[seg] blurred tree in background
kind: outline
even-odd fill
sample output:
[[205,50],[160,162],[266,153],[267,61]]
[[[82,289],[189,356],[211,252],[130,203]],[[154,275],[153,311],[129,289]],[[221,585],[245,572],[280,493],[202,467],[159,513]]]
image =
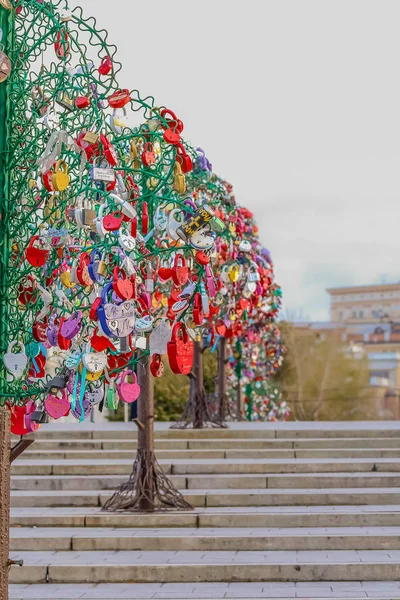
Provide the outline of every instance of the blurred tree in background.
[[316,335],[314,331],[298,328],[289,323],[281,323],[280,327],[284,344],[287,349],[285,360],[275,379],[280,384],[284,399],[289,403],[293,420],[364,420],[380,418],[381,398],[377,398],[377,393],[369,384],[368,360],[366,355],[360,356],[355,354],[334,330],[330,331],[323,337]]

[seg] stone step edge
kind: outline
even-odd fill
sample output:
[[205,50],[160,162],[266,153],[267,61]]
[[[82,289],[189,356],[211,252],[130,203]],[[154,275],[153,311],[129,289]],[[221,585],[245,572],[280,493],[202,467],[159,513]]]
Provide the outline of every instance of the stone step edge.
[[264,561],[259,563],[230,563],[176,564],[170,563],[144,564],[81,564],[67,563],[55,565],[27,565],[23,568],[13,567],[10,573],[10,583],[108,583],[127,582],[146,583],[188,582],[194,579],[199,582],[220,582],[228,579],[233,582],[282,581],[331,581],[335,579],[342,581],[381,581],[397,579],[400,571],[400,565],[395,563],[370,561],[338,563],[330,562],[319,563],[297,562],[273,563]]

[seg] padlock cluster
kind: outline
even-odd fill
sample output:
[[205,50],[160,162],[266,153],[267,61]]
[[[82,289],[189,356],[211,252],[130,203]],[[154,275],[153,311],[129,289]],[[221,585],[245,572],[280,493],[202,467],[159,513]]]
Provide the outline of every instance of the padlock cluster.
[[[177,114],[168,108],[156,106],[152,97],[142,98],[138,91],[120,87],[115,48],[107,47],[103,34],[82,18],[81,9],[67,10],[64,2],[43,3],[19,0],[15,26],[15,47],[25,49],[11,57],[9,77],[14,113],[10,134],[13,165],[10,171],[7,238],[13,244],[7,265],[10,275],[8,294],[7,336],[2,342],[6,380],[1,396],[14,402],[13,431],[20,434],[34,430],[44,414],[56,419],[70,414],[81,421],[89,417],[94,407],[116,409],[119,402],[133,403],[141,392],[134,369],[138,362],[149,361],[153,378],[162,376],[166,359],[175,374],[191,373],[195,341],[202,337],[213,345],[224,335],[233,349],[238,342],[246,346],[261,345],[268,354],[275,345],[270,334],[281,302],[280,288],[274,283],[273,266],[267,251],[262,248],[252,213],[236,203],[231,185],[215,174],[204,150],[190,146],[183,137],[184,125]],[[267,362],[280,363],[276,351]],[[87,46],[78,42],[82,35],[91,41]]]

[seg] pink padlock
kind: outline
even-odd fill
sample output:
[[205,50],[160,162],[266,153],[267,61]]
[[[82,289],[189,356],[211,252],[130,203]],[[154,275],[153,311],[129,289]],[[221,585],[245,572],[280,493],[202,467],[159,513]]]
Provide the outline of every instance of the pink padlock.
[[[117,391],[121,401],[127,403],[131,403],[137,400],[140,393],[140,387],[137,382],[137,378],[135,373],[131,370],[127,370],[121,375],[119,383],[117,385]],[[131,375],[134,383],[128,383],[126,380],[129,375]]]
[[60,395],[49,394],[46,399],[44,403],[45,409],[51,418],[58,419],[65,416],[69,414],[70,408],[70,403],[68,399],[67,389],[60,390]]
[[31,420],[31,416],[34,411],[36,407],[36,405],[34,401],[33,400],[29,400],[26,405],[25,426],[28,431],[28,432],[32,433],[36,432],[39,428],[39,423],[36,422]]
[[207,264],[205,267],[206,278],[206,282],[207,288],[209,295],[211,298],[215,297],[216,293],[216,289],[214,279],[211,270],[210,266]]

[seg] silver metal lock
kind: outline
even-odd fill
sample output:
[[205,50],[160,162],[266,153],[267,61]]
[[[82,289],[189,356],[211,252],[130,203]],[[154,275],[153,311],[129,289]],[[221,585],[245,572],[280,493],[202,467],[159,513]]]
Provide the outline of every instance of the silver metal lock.
[[251,266],[250,265],[248,274],[247,279],[250,282],[256,282],[260,280],[260,276],[257,267],[253,266]]
[[93,164],[91,169],[90,176],[93,181],[110,182],[115,182],[115,174],[114,170],[110,167],[108,162],[105,160],[107,167],[100,167],[96,166],[97,158],[94,159]]

